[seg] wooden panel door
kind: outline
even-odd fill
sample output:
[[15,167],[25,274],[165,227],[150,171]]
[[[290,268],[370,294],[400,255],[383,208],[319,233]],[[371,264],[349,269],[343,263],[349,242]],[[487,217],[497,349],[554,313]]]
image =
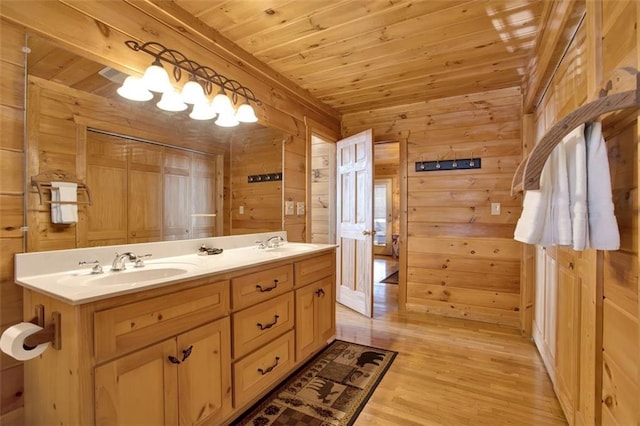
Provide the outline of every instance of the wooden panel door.
[[178,367],[179,402],[179,425],[196,425],[213,422],[217,423],[231,411],[230,342],[230,319],[226,317],[219,320],[178,336],[177,341],[177,352],[181,359],[185,358]]
[[296,361],[300,361],[310,355],[316,348],[317,325],[315,319],[315,297],[316,286],[312,284],[295,290],[296,320]]
[[580,309],[581,297],[580,293],[581,287],[579,278],[574,271],[574,263],[565,259],[559,259],[558,266],[557,308],[556,337],[557,344],[555,356],[556,364],[556,384],[558,399],[570,424],[575,424],[575,415],[579,389],[580,343]]
[[216,235],[222,235],[222,229],[215,230],[216,218],[219,208],[217,204],[216,191],[217,184],[216,159],[214,156],[193,153],[192,158],[191,199],[191,212],[196,215],[191,219],[192,229],[192,238],[201,238],[210,237]]
[[192,211],[190,206],[191,198],[191,153],[181,150],[166,148],[164,150],[164,165],[163,169],[164,181],[164,201],[163,240],[173,240],[186,239],[190,237],[192,220],[191,215]]
[[373,164],[372,131],[368,130],[337,142],[337,235],[338,241],[337,256],[336,297],[338,302],[369,317],[373,316],[373,255],[372,248],[373,226]]
[[122,244],[127,244],[127,207],[128,203],[127,180],[127,140],[109,135],[105,135],[89,131],[87,135],[87,186],[91,190],[92,204],[87,207],[87,231],[79,238],[87,240],[81,242],[81,246],[92,246]]
[[178,421],[177,365],[169,362],[167,357],[175,355],[175,339],[170,339],[110,362],[95,369],[95,405],[96,425],[176,425]]
[[162,237],[163,207],[162,148],[148,144],[132,143],[129,146],[129,172],[128,195],[129,200],[128,211],[128,243],[136,243],[154,241],[159,241]]

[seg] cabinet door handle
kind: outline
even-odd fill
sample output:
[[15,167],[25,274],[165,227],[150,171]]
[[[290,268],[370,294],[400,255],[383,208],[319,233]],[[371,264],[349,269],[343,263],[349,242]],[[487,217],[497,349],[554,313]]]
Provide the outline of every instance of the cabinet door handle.
[[568,268],[572,270],[574,269],[574,264],[573,262],[569,262],[568,264]]
[[193,344],[186,349],[181,352],[183,352],[183,356],[182,361],[183,362],[191,355],[193,348]]
[[168,360],[172,363],[175,364],[179,364],[182,362],[175,357],[173,356],[168,356]]
[[279,316],[277,315],[274,316],[274,321],[271,323],[269,323],[264,325],[261,323],[257,323],[257,326],[262,330],[268,329],[275,325],[278,321]]
[[271,366],[264,370],[262,368],[258,368],[258,372],[262,375],[268,374],[270,372],[278,365],[280,357],[275,357],[275,363]]
[[323,296],[325,295],[325,291],[323,289],[319,289],[314,293],[318,296],[317,297]]
[[277,288],[278,284],[278,280],[276,279],[274,279],[274,285],[271,287],[264,288],[260,285],[256,285],[256,289],[257,289],[261,292],[267,292],[271,291],[276,288]]

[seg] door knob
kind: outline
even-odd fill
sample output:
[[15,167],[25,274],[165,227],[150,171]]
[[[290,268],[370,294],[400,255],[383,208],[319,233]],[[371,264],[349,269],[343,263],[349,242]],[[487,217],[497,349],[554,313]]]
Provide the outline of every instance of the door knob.
[[376,233],[376,231],[374,230],[364,230],[363,233],[363,235],[367,236],[370,235],[375,235]]

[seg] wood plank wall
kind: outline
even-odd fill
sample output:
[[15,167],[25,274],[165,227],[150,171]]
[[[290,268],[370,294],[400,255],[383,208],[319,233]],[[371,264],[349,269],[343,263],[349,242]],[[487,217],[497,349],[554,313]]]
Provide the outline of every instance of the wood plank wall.
[[[254,175],[283,172],[283,152],[287,135],[278,130],[265,128],[235,132],[231,138],[231,235],[270,231],[283,229],[282,200],[282,189],[283,181],[259,182],[248,183],[248,175]],[[240,207],[244,209],[240,214]]]
[[[24,29],[0,20],[0,37],[2,41],[0,55],[0,74],[2,78],[0,84],[0,165],[3,174],[0,183],[0,332],[4,331],[7,327],[22,320],[22,288],[14,284],[14,254],[23,252],[23,234],[20,229],[23,225],[23,165],[25,153],[23,149],[24,103],[24,56],[21,49],[24,44]],[[2,353],[0,357],[0,424],[10,424],[21,416],[21,408],[23,404],[23,364]]]
[[330,196],[331,192],[330,185],[334,180],[330,178],[334,170],[330,165],[335,162],[334,154],[329,143],[324,142],[322,139],[312,136],[311,155],[312,159],[311,170],[311,204],[309,207],[312,211],[312,221],[311,225],[312,233],[310,242],[315,243],[330,243],[329,228],[329,218],[331,201]]
[[[609,115],[602,122],[608,149],[615,211],[621,237],[621,250],[600,252],[592,251],[578,252],[565,248],[549,251],[561,264],[568,262],[578,265],[582,262],[590,262],[583,266],[595,274],[593,278],[598,285],[595,294],[601,296],[592,302],[602,311],[595,317],[596,323],[583,323],[589,314],[582,312],[582,323],[578,332],[582,335],[595,335],[595,342],[601,342],[594,352],[603,354],[601,359],[573,346],[578,342],[565,340],[575,338],[558,332],[556,353],[579,350],[580,364],[597,362],[603,364],[589,367],[602,375],[592,381],[579,377],[579,395],[595,392],[594,398],[599,407],[583,407],[583,400],[564,403],[563,407],[570,423],[579,423],[580,410],[595,414],[596,423],[607,425],[628,425],[640,423],[639,397],[640,393],[640,312],[638,280],[638,160],[637,146],[639,137],[637,112]],[[636,85],[634,76],[616,71],[622,67],[638,68],[639,63],[638,38],[631,36],[637,28],[640,5],[634,1],[604,1],[588,4],[586,20],[559,66],[548,90],[534,111],[536,139],[540,138],[549,127],[574,109],[597,96],[597,92],[609,78],[614,78],[614,91],[632,90]],[[569,307],[565,304],[576,302],[558,300],[558,319]],[[567,286],[560,275],[558,285]],[[583,298],[582,309],[590,307],[591,303],[585,304]],[[583,293],[582,298],[591,296]]]
[[[615,425],[640,424],[640,312],[638,278],[638,148],[639,136],[637,112],[608,118],[603,124],[609,154],[615,209],[621,236],[621,250],[604,252],[603,275],[604,287],[602,335],[603,364],[602,385],[602,423]],[[636,0],[604,1],[602,5],[602,57],[601,62],[602,74],[606,79],[613,75],[615,70],[624,67],[640,68],[640,48],[637,37],[632,37],[633,32],[638,32],[640,5]],[[629,90],[635,87],[635,80],[631,74],[616,74],[615,90]]]
[[[521,199],[510,195],[510,182],[521,156],[521,137],[522,97],[519,87],[499,90],[344,115],[343,120],[343,135],[350,135],[372,126],[375,139],[407,138],[407,200],[408,204],[407,245],[407,308],[444,315],[472,319],[519,327],[520,245],[512,239],[515,223],[521,212]],[[468,158],[472,155],[482,158],[482,169],[433,172],[415,172],[414,162],[420,161]],[[501,202],[501,216],[492,216],[489,210],[492,202]]]

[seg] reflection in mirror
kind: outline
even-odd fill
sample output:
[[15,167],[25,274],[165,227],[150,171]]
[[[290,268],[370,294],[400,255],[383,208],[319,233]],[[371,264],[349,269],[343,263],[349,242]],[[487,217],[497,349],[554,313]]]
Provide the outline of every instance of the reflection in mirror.
[[[232,128],[217,127],[212,120],[192,120],[188,111],[170,113],[154,107],[161,97],[156,93],[151,101],[142,103],[124,99],[116,93],[127,74],[75,54],[39,37],[30,37],[28,41],[30,52],[27,56],[27,126],[25,148],[28,153],[27,170],[28,178],[50,170],[62,170],[85,183],[91,194],[91,204],[77,204],[78,223],[63,225],[51,223],[51,192],[45,193],[45,201],[41,204],[35,187],[29,187],[27,222],[29,227],[28,250],[33,251],[178,239],[282,230],[282,180],[250,181],[250,176],[283,173],[283,144],[288,136],[279,131],[248,123]],[[78,192],[78,202],[84,196]]]

